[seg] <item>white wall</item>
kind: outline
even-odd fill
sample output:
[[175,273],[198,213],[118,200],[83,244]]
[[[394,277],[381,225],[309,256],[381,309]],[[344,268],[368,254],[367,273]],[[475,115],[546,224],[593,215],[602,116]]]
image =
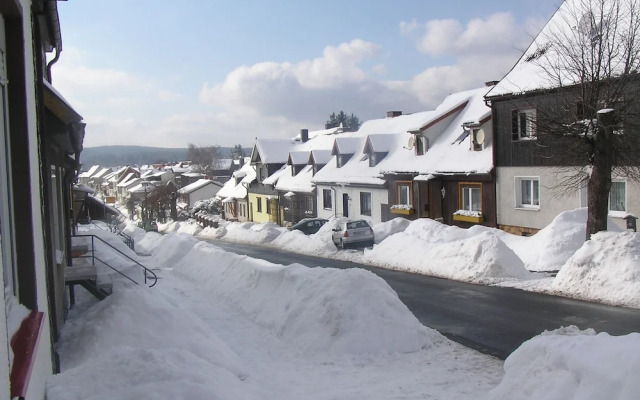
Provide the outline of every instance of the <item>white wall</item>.
[[[554,187],[563,173],[572,173],[573,169],[563,169],[555,167],[499,167],[496,172],[497,184],[497,221],[499,225],[506,225],[541,229],[548,225],[559,213],[580,207],[586,204],[579,191],[575,191],[568,193],[562,193]],[[540,182],[540,209],[525,209],[516,207],[516,177],[537,177]],[[626,195],[627,212],[640,216],[640,185],[627,179]],[[610,215],[610,220],[623,228],[627,225],[620,215],[614,213]],[[614,173],[614,178],[619,177]]]
[[[387,204],[388,194],[386,188],[373,188],[369,187],[365,188],[346,186],[317,185],[316,194],[317,192],[317,199],[318,217],[325,218],[329,218],[335,215],[339,217],[343,216],[343,205],[342,198],[344,193],[348,194],[350,199],[349,204],[349,218],[354,219],[364,219],[374,224],[381,222],[381,204]],[[372,204],[371,216],[364,215],[360,214],[360,192],[371,192]],[[332,190],[332,208],[329,210],[323,208],[323,189]]]
[[205,186],[196,190],[188,195],[189,197],[189,206],[190,208],[194,206],[195,202],[202,200],[214,198],[219,190],[220,190],[220,186],[213,184],[209,184]]

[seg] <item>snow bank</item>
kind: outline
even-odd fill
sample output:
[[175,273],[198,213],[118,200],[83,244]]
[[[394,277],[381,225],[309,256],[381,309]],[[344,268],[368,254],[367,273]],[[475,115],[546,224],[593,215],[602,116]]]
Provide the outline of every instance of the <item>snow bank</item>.
[[272,242],[273,245],[284,250],[305,254],[326,256],[333,253],[336,253],[336,248],[331,241],[330,237],[319,232],[311,235],[306,235],[297,229],[292,231],[285,231]]
[[163,238],[162,234],[155,232],[146,232],[143,236],[138,239],[134,239],[135,249],[138,254],[145,255],[151,255],[161,243]]
[[[521,237],[502,232],[500,236],[503,241],[514,250],[524,263],[526,268],[533,271],[558,271],[574,253],[584,244],[586,235],[587,208],[582,208],[559,213],[550,224],[531,237]],[[620,231],[616,224],[610,221],[609,226],[610,231]]]
[[258,224],[251,222],[245,222],[243,223],[229,224],[226,228],[225,239],[233,241],[244,242],[249,242],[261,244],[270,243],[282,233],[287,230],[271,222],[267,223]]
[[388,285],[382,279],[371,273],[360,269],[339,270],[335,269],[308,268],[300,265],[282,266],[225,252],[210,244],[202,242],[194,246],[191,250],[176,266],[175,271],[185,275],[238,305],[246,316],[272,332],[294,348],[307,352],[335,352],[341,354],[378,354],[414,352],[444,339],[441,335],[421,325]]
[[402,232],[410,225],[411,221],[407,220],[406,218],[398,217],[386,222],[380,223],[373,226],[375,240],[376,244],[381,242],[388,237],[396,233]]
[[583,246],[574,254],[560,270],[552,285],[552,289],[563,295],[618,305],[622,305],[640,308],[640,234],[632,232],[615,233],[611,232],[601,232],[592,236],[591,240],[584,242]]
[[190,312],[179,306],[181,300],[163,295],[159,291],[145,290],[138,287],[115,293],[86,311],[81,319],[75,319],[64,326],[59,347],[64,374],[52,376],[47,382],[47,398],[53,400],[61,399],[168,398],[211,398],[221,391],[230,391],[222,397],[229,398],[230,393],[244,394],[241,390],[241,381],[246,375],[246,369],[235,353],[222,342],[215,333]]
[[173,268],[175,264],[179,262],[189,251],[193,246],[200,242],[198,239],[190,235],[173,232],[164,236],[157,247],[157,251],[153,255],[153,262],[158,266],[164,268]]
[[453,279],[474,282],[484,282],[499,278],[528,278],[529,274],[525,269],[522,262],[511,249],[490,232],[474,229],[467,230],[445,225],[432,220],[425,219],[412,222],[403,232],[392,235],[364,254],[364,260],[368,263],[386,268],[403,270]]
[[637,372],[640,368],[640,334],[635,333],[615,338],[605,333],[595,334],[594,330],[580,331],[575,326],[550,332],[546,332],[526,342],[507,358],[504,366],[506,374],[499,386],[489,393],[486,399],[499,400],[521,400],[574,399],[589,400],[612,399],[637,399],[640,392],[640,382],[637,378]]

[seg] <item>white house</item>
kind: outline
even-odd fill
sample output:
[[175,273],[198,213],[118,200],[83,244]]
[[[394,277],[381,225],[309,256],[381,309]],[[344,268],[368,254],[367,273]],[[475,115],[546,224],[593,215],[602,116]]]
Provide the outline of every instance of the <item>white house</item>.
[[179,195],[182,203],[185,204],[186,209],[191,209],[195,203],[200,200],[210,199],[215,197],[223,185],[216,181],[205,179],[201,179],[178,190]]

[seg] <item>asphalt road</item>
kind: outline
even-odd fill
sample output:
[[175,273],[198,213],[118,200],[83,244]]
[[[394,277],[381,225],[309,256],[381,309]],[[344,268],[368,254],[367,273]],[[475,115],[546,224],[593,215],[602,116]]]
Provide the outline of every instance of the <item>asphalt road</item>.
[[312,267],[352,268],[356,267],[368,270],[383,278],[397,293],[399,297],[423,324],[462,344],[488,354],[504,359],[525,341],[546,330],[551,330],[564,326],[575,325],[582,329],[592,328],[597,332],[606,332],[612,335],[621,335],[640,331],[640,310],[604,305],[514,289],[471,284],[416,274],[394,271],[355,263],[296,254],[264,247],[216,241],[210,241],[225,250],[285,265],[297,263]]

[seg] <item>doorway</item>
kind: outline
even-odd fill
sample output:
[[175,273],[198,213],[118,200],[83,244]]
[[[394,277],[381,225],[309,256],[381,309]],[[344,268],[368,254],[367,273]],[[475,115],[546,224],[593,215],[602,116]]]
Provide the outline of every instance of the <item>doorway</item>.
[[342,200],[343,204],[342,206],[343,208],[343,216],[348,218],[349,216],[349,196],[347,193],[343,193],[342,197],[343,201]]

